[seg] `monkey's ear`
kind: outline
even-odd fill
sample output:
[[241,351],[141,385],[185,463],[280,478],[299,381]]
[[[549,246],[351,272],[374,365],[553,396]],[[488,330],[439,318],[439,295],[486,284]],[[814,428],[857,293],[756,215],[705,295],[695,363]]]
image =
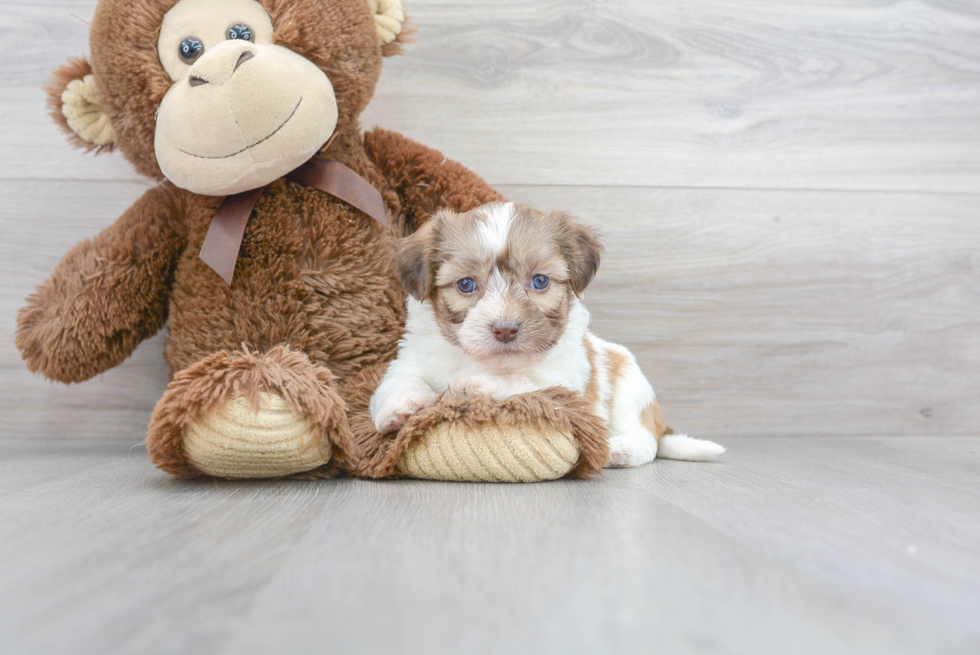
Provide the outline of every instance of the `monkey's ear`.
[[401,0],[369,0],[374,17],[383,56],[392,56],[403,52],[402,44],[412,41],[411,34],[415,31],[407,22],[407,18],[403,8]]
[[55,70],[45,88],[48,95],[48,106],[51,115],[63,130],[67,133],[72,144],[88,151],[106,152],[114,149],[115,141],[113,129],[100,101],[98,88],[89,62],[84,58],[72,58],[64,65]]

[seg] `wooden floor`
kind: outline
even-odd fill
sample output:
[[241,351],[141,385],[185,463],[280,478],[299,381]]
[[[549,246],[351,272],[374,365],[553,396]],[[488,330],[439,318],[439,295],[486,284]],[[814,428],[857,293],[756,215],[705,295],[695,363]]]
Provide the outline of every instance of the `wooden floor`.
[[71,149],[46,113],[41,85],[66,58],[84,53],[95,0],[0,0],[0,400],[0,654],[370,653],[980,653],[980,85],[980,3],[970,0],[786,0],[654,2],[650,0],[404,0],[419,33],[405,55],[388,60],[363,124],[398,130],[470,166],[514,201],[569,210],[602,231],[608,253],[587,298],[597,334],[630,347],[654,383],[672,427],[728,445],[723,461],[701,465],[663,461],[587,483],[506,486],[354,481],[231,483],[177,482],[150,468],[141,442],[150,413],[167,384],[162,334],[142,345],[126,363],[82,385],[55,386],[27,372],[13,343],[16,311],[69,248],[110,224],[150,186],[119,154],[95,158]]
[[610,471],[599,481],[512,485],[356,481],[225,483],[175,481],[152,469],[137,441],[0,441],[0,653],[7,653],[398,653],[890,653],[980,653],[980,441],[969,438],[827,438],[731,438],[723,461],[707,464],[661,461],[634,470]]
[[[702,436],[976,435],[980,419],[980,64],[980,3],[968,1],[687,0],[683,2],[555,0],[404,0],[419,33],[404,55],[388,59],[363,124],[397,130],[466,164],[515,201],[568,210],[602,231],[608,253],[586,298],[599,335],[629,346],[653,381],[672,425]],[[149,186],[120,155],[96,157],[71,149],[44,109],[42,86],[52,69],[85,51],[95,0],[0,0],[0,234],[0,436],[127,438],[144,424],[167,382],[160,334],[121,366],[86,384],[65,389],[29,375],[12,343],[16,310],[72,246],[109,225]]]

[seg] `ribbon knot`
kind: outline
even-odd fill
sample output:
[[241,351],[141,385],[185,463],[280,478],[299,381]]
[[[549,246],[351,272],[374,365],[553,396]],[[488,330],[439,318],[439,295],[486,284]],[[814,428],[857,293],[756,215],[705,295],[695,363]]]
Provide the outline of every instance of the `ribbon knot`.
[[[200,258],[231,286],[245,231],[253,208],[267,187],[261,188],[226,197],[219,207],[212,220],[200,252]],[[382,195],[376,188],[351,169],[340,162],[316,158],[311,160],[288,175],[288,179],[330,194],[347,203],[375,219],[384,227],[388,224]]]

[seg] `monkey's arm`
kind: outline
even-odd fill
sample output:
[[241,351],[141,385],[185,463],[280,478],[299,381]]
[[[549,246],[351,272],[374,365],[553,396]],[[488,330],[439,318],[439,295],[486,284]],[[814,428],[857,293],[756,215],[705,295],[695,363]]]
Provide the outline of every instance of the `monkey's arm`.
[[412,233],[419,227],[438,209],[447,208],[460,212],[465,212],[485,203],[504,200],[503,196],[477,175],[459,163],[448,159],[441,153],[396,133],[376,127],[365,135],[365,147],[370,158],[382,171],[388,182],[394,187],[402,202],[404,224],[394,226],[399,236],[406,236]]
[[68,383],[83,381],[115,366],[128,357],[140,342],[158,332],[166,321],[171,282],[176,263],[186,243],[178,211],[178,200],[171,189],[158,187],[147,192],[112,225],[91,239],[81,242],[68,252],[48,279],[29,296],[17,319],[16,344],[31,371],[38,372],[53,380]]

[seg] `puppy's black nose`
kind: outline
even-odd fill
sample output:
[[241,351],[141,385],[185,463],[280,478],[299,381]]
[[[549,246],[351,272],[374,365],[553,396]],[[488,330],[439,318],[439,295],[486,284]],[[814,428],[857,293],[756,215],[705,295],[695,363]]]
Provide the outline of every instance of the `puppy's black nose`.
[[519,323],[513,319],[507,319],[494,322],[492,327],[496,340],[506,343],[512,341],[516,338],[519,331]]

